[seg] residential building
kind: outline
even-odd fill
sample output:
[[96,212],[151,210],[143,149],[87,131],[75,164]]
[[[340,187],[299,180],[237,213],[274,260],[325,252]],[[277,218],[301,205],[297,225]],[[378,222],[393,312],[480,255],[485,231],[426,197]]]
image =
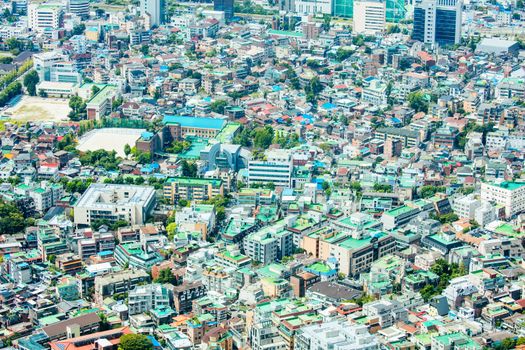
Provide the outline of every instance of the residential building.
[[525,211],[525,183],[515,182],[499,181],[491,184],[487,183],[482,183],[481,188],[481,201],[493,202],[504,206],[505,210],[505,214],[508,218]]
[[412,36],[413,39],[424,43],[444,45],[453,45],[459,43],[461,38],[462,16],[462,8],[463,4],[462,0],[420,0],[415,2],[414,7],[414,24]]
[[306,326],[300,329],[296,335],[294,349],[299,350],[331,349],[335,350],[376,350],[380,348],[377,338],[371,335],[365,325],[351,325],[344,321],[331,321],[318,324]]
[[109,223],[114,223],[118,221],[124,221],[131,225],[144,224],[154,208],[156,203],[155,191],[153,187],[146,186],[130,185],[107,184],[97,183],[90,186],[74,206],[74,222],[78,225],[89,225],[98,220],[105,220]]
[[146,15],[150,16],[150,22],[151,26],[159,26],[165,22],[166,14],[166,4],[165,0],[140,0],[140,11],[143,16]]
[[386,28],[386,1],[382,0],[355,0],[353,6],[354,15],[353,18],[353,32],[358,34],[373,35],[383,32]]
[[101,304],[106,297],[122,293],[128,293],[137,286],[150,281],[150,276],[144,270],[124,270],[123,271],[111,273],[101,276],[96,276],[94,285],[95,291],[95,299],[97,303]]
[[137,286],[128,293],[128,309],[129,315],[133,315],[150,311],[150,310],[165,307],[170,307],[170,293],[168,289],[160,284],[156,283],[153,284]]
[[222,180],[218,179],[191,178],[183,177],[174,177],[166,180],[164,187],[164,198],[170,203],[176,203],[180,200],[197,201],[201,201],[210,199],[216,196],[220,196],[224,195],[224,188]]
[[252,260],[266,264],[280,260],[284,257],[292,254],[294,248],[293,245],[293,233],[285,229],[283,221],[272,226],[268,226],[250,234],[244,239],[244,248],[245,254],[251,258]]

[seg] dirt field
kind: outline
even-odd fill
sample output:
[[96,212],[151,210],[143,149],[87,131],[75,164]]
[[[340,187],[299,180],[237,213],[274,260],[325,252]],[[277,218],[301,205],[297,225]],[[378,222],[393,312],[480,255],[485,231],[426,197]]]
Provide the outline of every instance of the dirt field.
[[10,107],[3,112],[3,115],[13,120],[25,122],[30,121],[61,121],[68,120],[68,114],[70,110],[67,99],[49,98],[44,98],[33,96],[23,96],[14,106]]
[[125,157],[124,148],[126,144],[130,145],[132,148],[135,144],[136,141],[146,129],[116,128],[105,128],[103,129],[96,129],[91,131],[84,135],[79,139],[77,149],[82,152],[91,151],[102,149],[109,151],[115,150],[119,157]]

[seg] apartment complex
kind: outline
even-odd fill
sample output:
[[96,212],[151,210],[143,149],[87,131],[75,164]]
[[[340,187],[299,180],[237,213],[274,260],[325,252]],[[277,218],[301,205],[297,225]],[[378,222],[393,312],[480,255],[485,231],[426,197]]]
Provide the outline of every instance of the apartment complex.
[[28,26],[31,30],[42,33],[58,29],[62,26],[63,14],[63,9],[61,5],[55,4],[46,4],[30,3],[28,6]]
[[137,286],[128,293],[128,309],[129,315],[133,315],[143,313],[157,308],[170,306],[170,295],[168,289],[160,284],[154,284]]
[[283,221],[250,234],[244,239],[244,248],[245,254],[255,261],[266,264],[280,260],[286,256],[290,256],[293,252],[293,233],[285,229],[284,223]]
[[383,0],[355,0],[353,8],[354,13],[353,20],[353,32],[360,34],[373,35],[384,31],[386,27],[386,2]]
[[74,224],[90,226],[95,220],[104,220],[109,223],[113,223],[117,221],[125,221],[129,224],[134,225],[140,225],[144,224],[156,205],[155,191],[153,187],[147,186],[108,184],[97,183],[90,186],[78,201],[74,208]]
[[522,183],[518,182],[510,182],[504,181],[502,182],[496,182],[491,184],[487,183],[482,183],[481,188],[481,201],[493,202],[504,206],[505,210],[505,214],[508,218],[525,211],[525,182]]
[[267,160],[253,160],[248,163],[248,181],[249,185],[256,184],[266,184],[273,183],[275,186],[290,187],[292,178],[293,166],[291,155],[287,150],[275,150],[267,152]]
[[309,254],[325,261],[332,257],[336,259],[339,265],[339,271],[347,275],[356,275],[369,269],[374,261],[384,256],[392,253],[396,251],[396,242],[393,237],[370,227],[371,223],[363,222],[364,218],[361,218],[353,224],[354,228],[352,230],[339,228],[335,229],[329,229],[325,228],[314,232],[302,238],[301,247]]
[[96,276],[94,284],[95,288],[95,300],[100,304],[102,304],[104,298],[121,293],[127,293],[135,287],[144,282],[149,282],[150,278],[149,274],[142,270],[123,270],[123,271],[112,273],[102,276]]
[[164,186],[164,198],[170,203],[176,203],[182,199],[191,201],[192,200],[200,201],[209,199],[219,195],[224,195],[224,188],[222,180],[218,179],[190,178],[186,177],[175,177],[167,179],[167,180]]
[[414,7],[414,22],[412,38],[421,42],[430,44],[449,45],[453,45],[459,43],[461,38],[462,14],[462,8],[463,4],[462,0],[420,0],[415,2]]

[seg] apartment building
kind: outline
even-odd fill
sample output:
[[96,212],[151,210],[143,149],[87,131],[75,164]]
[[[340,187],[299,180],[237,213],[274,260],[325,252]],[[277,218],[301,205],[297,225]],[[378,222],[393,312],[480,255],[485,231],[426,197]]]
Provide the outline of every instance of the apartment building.
[[376,337],[369,333],[366,325],[352,325],[345,321],[338,321],[334,320],[329,322],[306,326],[299,330],[295,338],[294,350],[307,350],[326,349],[341,350],[345,349],[356,350],[377,350],[381,348]]
[[219,195],[224,195],[224,186],[222,180],[218,179],[191,178],[185,177],[173,177],[175,178],[170,178],[165,182],[163,194],[165,199],[172,204],[176,203],[182,199],[192,201],[194,200],[199,201],[207,200]]
[[509,218],[525,211],[525,182],[516,182],[499,181],[492,183],[482,183],[481,188],[481,201],[493,202],[504,206],[505,210],[505,215]]
[[373,230],[369,230],[359,233],[359,236],[354,236],[347,232],[341,232],[338,230],[319,230],[303,237],[301,247],[309,254],[319,259],[326,260],[332,257],[336,259],[339,265],[339,271],[347,275],[356,275],[369,269],[374,261],[384,256],[396,252],[397,246],[395,238],[380,231]]
[[386,1],[382,0],[355,0],[353,8],[354,13],[353,20],[353,32],[360,34],[373,35],[383,32],[386,28]]
[[97,303],[102,304],[104,299],[106,297],[121,293],[127,293],[135,287],[144,282],[149,282],[150,278],[149,274],[142,270],[124,270],[118,272],[112,273],[102,276],[96,276],[94,284],[95,290],[95,299]]
[[98,184],[91,184],[75,205],[74,210],[74,220],[75,224],[88,226],[97,220],[105,220],[110,223],[118,221],[125,221],[132,225],[140,225],[144,224],[156,205],[155,188],[148,186],[109,184],[96,183]]
[[36,32],[43,33],[51,30],[55,30],[62,27],[63,16],[64,10],[62,6],[58,4],[48,4],[30,3],[28,6],[28,26],[31,30]]
[[249,234],[244,240],[244,248],[245,254],[255,261],[266,264],[280,260],[284,257],[292,255],[294,247],[293,246],[293,233],[285,229],[284,221],[274,225],[263,228],[256,232]]
[[292,178],[293,166],[291,155],[289,151],[285,150],[273,150],[266,153],[266,160],[251,160],[248,164],[248,181],[249,185],[256,184],[265,184],[272,183],[276,186],[286,187],[290,187]]
[[128,309],[129,315],[133,315],[143,313],[157,308],[166,307],[170,307],[170,291],[165,287],[160,284],[156,283],[154,284],[144,285],[136,287],[128,293]]

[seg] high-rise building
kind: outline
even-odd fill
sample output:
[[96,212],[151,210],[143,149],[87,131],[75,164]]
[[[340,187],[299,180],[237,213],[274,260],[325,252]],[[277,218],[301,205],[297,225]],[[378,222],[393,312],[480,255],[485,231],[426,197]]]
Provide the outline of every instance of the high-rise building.
[[42,4],[32,3],[28,5],[28,27],[33,31],[42,32],[59,29],[62,25],[63,15],[63,8],[61,5],[49,4]]
[[451,45],[459,43],[461,36],[462,14],[462,0],[417,0],[414,6],[414,21],[412,39],[430,44]]
[[68,12],[76,15],[82,18],[86,18],[89,17],[89,12],[90,8],[89,4],[89,0],[69,0],[68,3]]
[[[404,0],[385,0],[386,8],[386,13],[385,17],[387,22],[394,22],[396,23],[405,18],[406,14],[406,9]],[[352,18],[354,13],[353,6],[354,8],[354,0],[333,0],[333,16]]]
[[223,11],[226,20],[230,20],[233,17],[234,13],[234,0],[214,0],[214,10],[217,11]]
[[353,9],[354,1],[352,0],[334,0],[334,10],[333,12],[334,16],[343,17],[349,17],[349,18],[353,17]]
[[353,33],[373,35],[381,32],[385,30],[386,20],[386,2],[383,0],[355,0],[353,8],[354,13],[353,20]]
[[140,12],[143,16],[146,14],[150,16],[150,22],[151,26],[158,26],[164,23],[166,15],[165,11],[166,5],[165,0],[140,0]]

